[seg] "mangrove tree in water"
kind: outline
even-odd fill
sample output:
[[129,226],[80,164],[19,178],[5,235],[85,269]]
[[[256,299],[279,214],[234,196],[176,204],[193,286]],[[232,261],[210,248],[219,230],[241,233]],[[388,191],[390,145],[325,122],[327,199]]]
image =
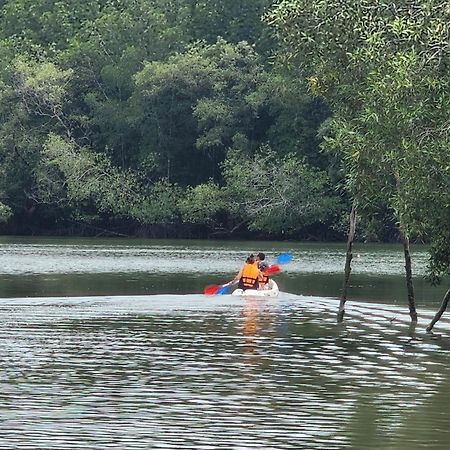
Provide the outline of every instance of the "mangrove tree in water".
[[[433,200],[433,208],[448,212],[448,189],[450,150],[448,125],[450,117],[450,77],[449,68],[450,9],[446,2],[430,0],[387,2],[367,0],[359,1],[326,1],[284,0],[276,3],[265,19],[276,30],[283,48],[281,56],[285,63],[308,81],[312,93],[324,97],[329,103],[333,112],[331,131],[324,143],[324,148],[340,155],[347,191],[358,202],[360,215],[373,214],[376,209],[386,206],[395,219],[405,249],[405,269],[409,308],[412,321],[417,320],[412,278],[409,244],[411,236],[428,234],[434,248],[445,249],[448,241],[441,242],[438,228],[430,222],[430,209],[421,202]],[[444,220],[447,213],[440,212],[437,220]],[[431,258],[436,258],[438,251],[433,250]]]

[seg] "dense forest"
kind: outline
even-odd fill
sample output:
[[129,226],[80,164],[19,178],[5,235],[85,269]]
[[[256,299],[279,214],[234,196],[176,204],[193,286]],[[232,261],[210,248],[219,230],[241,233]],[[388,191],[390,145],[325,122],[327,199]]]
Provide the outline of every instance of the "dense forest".
[[103,229],[112,233],[157,236],[296,236],[315,239],[343,236],[339,221],[349,202],[339,187],[341,177],[335,168],[335,158],[320,152],[320,132],[331,113],[325,101],[308,93],[305,83],[274,61],[276,39],[263,17],[270,5],[269,1],[122,0],[118,1],[96,0],[87,2],[16,0],[3,2],[1,28],[1,156],[2,172],[1,195],[3,218],[10,217],[2,230],[14,233],[96,233]]
[[437,277],[449,271],[450,248],[450,144],[450,6],[434,0],[388,2],[366,1],[242,0],[0,0],[0,208],[1,232],[12,234],[95,234],[173,237],[237,237],[345,240],[350,210],[358,219],[357,238],[364,240],[416,240],[432,243],[431,273]]

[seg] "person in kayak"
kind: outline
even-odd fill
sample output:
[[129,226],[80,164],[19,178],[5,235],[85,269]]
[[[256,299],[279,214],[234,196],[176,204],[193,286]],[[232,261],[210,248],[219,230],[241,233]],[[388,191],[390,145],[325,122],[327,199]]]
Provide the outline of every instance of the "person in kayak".
[[261,277],[261,273],[258,268],[258,264],[253,254],[251,254],[246,260],[244,264],[236,276],[233,280],[233,284],[237,282],[238,284],[238,288],[243,290],[250,289],[258,289],[259,285],[259,281]]
[[260,272],[259,283],[258,289],[266,289],[269,284],[269,277],[265,272],[265,271],[269,266],[265,260],[265,254],[261,252],[256,255],[256,261],[258,265],[258,268]]
[[255,259],[258,264],[258,267],[260,267],[261,263],[268,264],[265,261],[265,254],[261,252],[256,255]]

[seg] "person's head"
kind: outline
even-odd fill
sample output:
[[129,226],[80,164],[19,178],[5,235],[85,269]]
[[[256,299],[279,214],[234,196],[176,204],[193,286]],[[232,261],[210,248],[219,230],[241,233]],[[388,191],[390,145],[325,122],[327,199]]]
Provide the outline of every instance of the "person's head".
[[257,254],[256,259],[258,261],[264,261],[265,259],[265,254],[261,252]]
[[251,254],[247,257],[246,262],[248,264],[254,264],[255,262],[255,258],[253,254]]

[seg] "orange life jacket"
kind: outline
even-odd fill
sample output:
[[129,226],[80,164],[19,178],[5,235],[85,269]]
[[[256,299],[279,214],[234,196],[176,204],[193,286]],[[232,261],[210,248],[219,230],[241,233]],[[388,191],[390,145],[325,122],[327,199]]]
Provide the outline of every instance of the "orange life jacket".
[[261,272],[261,275],[259,279],[260,286],[262,286],[268,283],[270,277],[263,272]]
[[258,284],[258,277],[259,271],[256,263],[250,264],[245,263],[243,268],[242,275],[240,282],[244,289],[257,288]]

